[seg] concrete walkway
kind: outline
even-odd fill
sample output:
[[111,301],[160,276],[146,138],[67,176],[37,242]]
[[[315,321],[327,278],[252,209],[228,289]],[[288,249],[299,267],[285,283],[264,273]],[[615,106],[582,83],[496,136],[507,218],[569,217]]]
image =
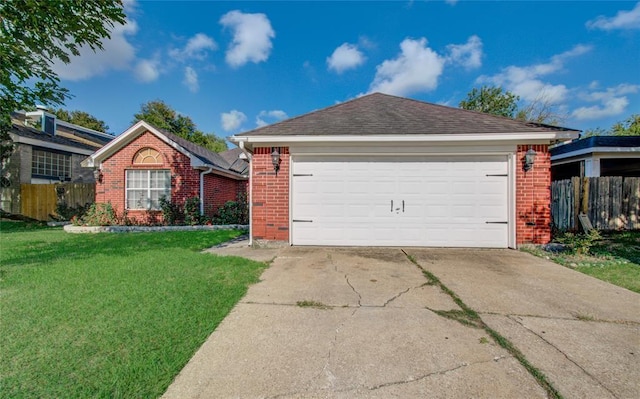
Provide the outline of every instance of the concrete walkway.
[[[286,248],[274,249],[272,265],[199,350],[165,393],[164,398],[386,398],[390,397],[481,398],[548,397],[548,393],[511,353],[496,344],[484,329],[462,324],[441,312],[461,310],[450,297],[425,277],[421,267],[435,275],[470,307],[478,312],[485,323],[512,342],[536,368],[542,371],[565,398],[636,398],[640,391],[640,295],[628,291],[523,253],[507,250],[396,249]],[[239,247],[214,252],[238,255],[256,256],[255,250]]]

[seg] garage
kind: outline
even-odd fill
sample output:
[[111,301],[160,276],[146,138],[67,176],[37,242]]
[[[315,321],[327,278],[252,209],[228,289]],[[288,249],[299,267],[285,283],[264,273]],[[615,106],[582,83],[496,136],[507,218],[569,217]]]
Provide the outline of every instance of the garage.
[[258,245],[270,245],[275,242],[297,245],[352,246],[404,246],[514,248],[524,243],[544,244],[551,240],[550,145],[578,137],[578,130],[518,120],[378,93],[371,93],[279,122],[234,135],[229,139],[238,145],[250,163],[250,239]]
[[507,248],[509,243],[508,157],[501,156],[453,157],[297,157],[292,160],[291,215],[291,239],[293,245],[477,247]]

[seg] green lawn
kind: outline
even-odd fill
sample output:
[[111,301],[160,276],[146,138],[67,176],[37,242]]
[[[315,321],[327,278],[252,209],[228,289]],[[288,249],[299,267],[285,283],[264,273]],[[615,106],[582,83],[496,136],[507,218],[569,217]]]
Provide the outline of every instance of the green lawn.
[[194,353],[247,290],[247,286],[257,281],[266,264],[238,258],[201,254],[200,250],[240,235],[238,231],[204,231],[114,234],[67,234],[60,228],[50,228],[3,220],[0,224],[0,396],[4,398],[152,398],[160,396]]
[[625,232],[602,233],[602,239],[596,241],[587,253],[581,254],[569,252],[553,253],[546,252],[538,248],[529,248],[528,251],[536,255],[546,257],[557,263],[608,282],[628,289],[632,291],[640,293],[640,231],[629,231]]

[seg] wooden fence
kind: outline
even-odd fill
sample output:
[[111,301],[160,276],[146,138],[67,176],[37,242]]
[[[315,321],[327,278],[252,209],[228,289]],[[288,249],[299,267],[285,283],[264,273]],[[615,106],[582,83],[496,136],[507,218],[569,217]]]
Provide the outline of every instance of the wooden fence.
[[20,191],[20,206],[22,215],[36,219],[45,221],[50,219],[50,215],[55,215],[57,204],[63,202],[70,207],[83,206],[94,202],[95,194],[95,184],[91,183],[62,183],[58,184],[21,184]]
[[575,177],[568,180],[556,181],[552,183],[551,190],[552,201],[551,206],[552,220],[555,228],[561,231],[574,230],[580,230],[578,215],[582,213],[587,215],[593,227],[599,230],[625,230],[640,229],[640,177],[593,177],[585,178]]

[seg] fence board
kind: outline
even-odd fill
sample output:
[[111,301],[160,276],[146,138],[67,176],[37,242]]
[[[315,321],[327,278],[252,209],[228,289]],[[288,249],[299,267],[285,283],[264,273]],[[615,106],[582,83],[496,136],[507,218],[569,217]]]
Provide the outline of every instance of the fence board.
[[62,183],[58,184],[21,184],[21,214],[34,219],[46,221],[50,219],[50,215],[54,215],[56,211],[56,207],[59,201],[63,201],[70,207],[83,206],[94,202],[95,194],[95,184],[83,183]]
[[552,183],[552,219],[555,228],[561,231],[576,230],[580,224],[575,222],[580,213],[585,213],[589,218],[593,226],[599,230],[634,229],[640,229],[640,177],[605,177],[575,178],[568,180],[557,181]]

